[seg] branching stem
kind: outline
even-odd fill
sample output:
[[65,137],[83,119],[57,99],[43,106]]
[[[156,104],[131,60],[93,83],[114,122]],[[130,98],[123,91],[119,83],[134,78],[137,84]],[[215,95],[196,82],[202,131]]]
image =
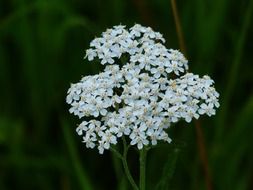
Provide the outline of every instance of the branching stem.
[[123,136],[123,148],[124,148],[123,152],[122,163],[127,177],[134,190],[139,190],[139,189],[134,180],[130,172],[127,162],[127,155],[129,147],[126,142],[125,138]]

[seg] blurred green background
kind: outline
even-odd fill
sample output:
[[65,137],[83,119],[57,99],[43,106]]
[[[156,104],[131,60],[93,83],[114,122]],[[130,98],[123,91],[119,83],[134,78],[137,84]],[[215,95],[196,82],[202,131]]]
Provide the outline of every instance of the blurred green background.
[[[77,82],[82,76],[98,73],[100,69],[98,65],[88,63],[83,57],[90,41],[107,28],[120,24],[131,26],[135,23],[139,23],[145,26],[151,26],[154,30],[162,32],[166,40],[166,46],[170,48],[179,49],[179,45],[171,5],[169,0],[35,0],[0,0],[0,7],[0,171],[0,190],[23,189],[53,190],[57,189],[68,190],[73,189],[78,190],[131,189],[122,172],[121,163],[108,151],[103,155],[99,155],[97,150],[86,149],[80,137],[76,135],[75,128],[80,121],[68,112],[69,107],[65,102],[66,93],[71,83]],[[177,3],[191,71],[200,75],[209,74],[215,81],[216,90],[221,94],[221,106],[213,118],[205,117],[201,118],[202,140],[197,134],[194,122],[189,125],[181,123],[171,129],[170,135],[174,141],[171,145],[164,145],[149,152],[148,163],[148,189],[154,189],[158,180],[163,179],[163,185],[160,189],[188,189],[192,190],[205,189],[234,189],[238,190],[253,189],[253,109],[253,66],[253,26],[253,0],[214,0],[210,1],[192,0],[178,0]],[[132,151],[133,156],[129,156],[130,166],[137,180],[138,170],[134,171],[138,160]],[[204,143],[208,163],[204,163],[201,157],[203,149],[198,147]],[[206,168],[208,168],[210,177],[206,177]]]

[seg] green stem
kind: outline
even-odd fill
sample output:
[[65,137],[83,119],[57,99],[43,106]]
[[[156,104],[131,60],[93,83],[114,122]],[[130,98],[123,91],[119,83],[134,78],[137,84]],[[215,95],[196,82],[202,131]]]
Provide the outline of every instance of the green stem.
[[123,166],[127,177],[134,190],[139,190],[139,189],[134,180],[130,172],[127,162],[127,154],[129,146],[128,148],[125,138],[123,136],[123,144],[124,148],[122,160]]
[[123,157],[118,151],[118,150],[112,147],[110,147],[110,149],[118,158],[122,160],[123,158]]
[[140,190],[145,190],[146,182],[146,163],[147,149],[145,149],[145,146],[144,148],[140,150],[140,155],[139,159],[140,163],[140,182],[139,187],[140,185]]

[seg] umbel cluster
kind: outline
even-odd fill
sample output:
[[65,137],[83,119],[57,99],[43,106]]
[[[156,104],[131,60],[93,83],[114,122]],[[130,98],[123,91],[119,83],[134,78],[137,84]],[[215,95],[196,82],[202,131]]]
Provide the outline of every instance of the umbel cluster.
[[130,145],[135,145],[140,149],[148,145],[156,145],[159,141],[172,142],[166,131],[172,123],[184,120],[189,123],[193,118],[198,119],[200,115],[206,114],[209,116],[215,115],[215,109],[219,107],[218,99],[219,95],[213,86],[214,82],[210,77],[206,75],[202,77],[188,72],[188,62],[182,53],[177,50],[168,49],[164,46],[165,40],[161,34],[152,30],[153,29],[136,24],[129,29],[122,25],[115,26],[103,32],[101,37],[96,38],[90,43],[90,47],[86,52],[86,58],[90,61],[97,60],[104,66],[104,70],[98,74],[90,76],[83,77],[79,83],[71,84],[66,100],[71,107],[69,111],[83,120],[76,130],[78,134],[82,136],[87,148],[92,148],[97,147],[101,154],[113,144],[117,144],[120,138],[124,136],[129,139]]

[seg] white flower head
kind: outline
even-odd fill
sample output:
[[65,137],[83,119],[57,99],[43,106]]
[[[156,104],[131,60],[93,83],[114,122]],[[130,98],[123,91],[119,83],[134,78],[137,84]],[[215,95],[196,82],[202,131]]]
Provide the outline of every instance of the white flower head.
[[90,44],[90,48],[86,50],[86,58],[90,61],[98,59],[102,65],[105,65],[104,71],[96,75],[83,77],[80,82],[71,85],[68,91],[66,102],[72,106],[69,111],[83,120],[76,130],[78,134],[82,136],[87,148],[92,148],[97,147],[101,154],[112,145],[117,144],[119,138],[123,136],[127,136],[131,146],[134,145],[139,149],[149,145],[156,145],[159,141],[172,142],[167,132],[167,130],[171,124],[183,120],[190,123],[192,119],[198,119],[200,115],[205,114],[211,116],[215,114],[215,110],[220,106],[218,101],[219,95],[213,86],[214,82],[209,76],[203,76],[203,78],[188,72],[188,62],[182,53],[178,50],[168,49],[164,46],[165,40],[161,34],[148,27],[136,24],[129,29],[122,25],[116,26],[103,32],[101,37],[95,38]]

